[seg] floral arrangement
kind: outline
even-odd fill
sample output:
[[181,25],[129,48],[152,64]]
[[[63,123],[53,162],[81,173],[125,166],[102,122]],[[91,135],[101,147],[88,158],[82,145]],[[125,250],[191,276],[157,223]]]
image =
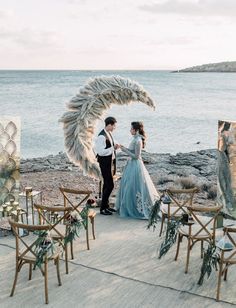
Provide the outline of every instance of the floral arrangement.
[[86,230],[88,226],[88,213],[90,208],[95,206],[96,205],[96,201],[93,199],[88,199],[86,205],[85,205],[80,213],[77,212],[79,211],[74,211],[68,216],[67,221],[67,226],[68,224],[67,230],[67,234],[65,238],[64,239],[64,243],[67,244],[68,242],[72,242],[76,237],[79,237],[79,234],[82,227]]
[[40,269],[41,267],[41,266],[44,262],[46,257],[53,255],[54,251],[54,243],[50,235],[49,231],[35,231],[34,234],[38,235],[38,237],[34,244],[35,246],[34,253],[35,251],[36,257],[36,261],[34,267],[35,269],[37,265]]
[[67,223],[67,228],[66,235],[64,239],[64,244],[66,244],[73,241],[76,237],[79,237],[79,233],[81,228],[83,225],[83,219],[81,215],[76,211],[73,211],[67,218],[66,225]]
[[91,198],[92,199],[88,199],[87,202],[86,206],[87,205],[89,207],[96,207],[96,201],[95,200]]

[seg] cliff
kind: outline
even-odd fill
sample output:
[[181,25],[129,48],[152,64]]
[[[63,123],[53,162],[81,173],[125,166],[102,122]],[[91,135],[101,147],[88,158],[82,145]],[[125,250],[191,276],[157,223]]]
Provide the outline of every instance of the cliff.
[[195,66],[179,70],[173,72],[177,73],[175,72],[232,72],[230,73],[236,72],[236,61],[232,61],[230,62],[226,62],[214,63],[206,64],[198,66]]

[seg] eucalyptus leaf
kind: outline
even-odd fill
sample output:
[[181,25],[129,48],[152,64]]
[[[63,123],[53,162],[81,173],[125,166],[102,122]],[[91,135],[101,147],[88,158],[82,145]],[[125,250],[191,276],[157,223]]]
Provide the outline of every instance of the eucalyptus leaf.
[[203,258],[203,262],[201,268],[201,273],[198,282],[199,286],[203,284],[205,275],[207,274],[207,278],[209,278],[211,274],[213,269],[218,270],[218,264],[220,257],[219,251],[217,247],[216,247],[212,242],[204,252]]

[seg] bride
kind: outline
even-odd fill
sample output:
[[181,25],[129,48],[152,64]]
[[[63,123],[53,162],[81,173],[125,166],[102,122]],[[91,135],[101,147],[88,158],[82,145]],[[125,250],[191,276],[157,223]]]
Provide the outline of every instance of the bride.
[[132,122],[130,131],[133,136],[133,139],[130,144],[128,149],[121,145],[120,146],[122,151],[129,155],[129,159],[123,173],[121,181],[119,190],[116,201],[116,207],[121,217],[130,217],[142,219],[148,219],[150,211],[153,205],[158,198],[159,200],[159,195],[155,188],[155,187],[146,168],[145,167],[141,157],[141,152],[145,145],[146,136],[144,130],[142,122]]

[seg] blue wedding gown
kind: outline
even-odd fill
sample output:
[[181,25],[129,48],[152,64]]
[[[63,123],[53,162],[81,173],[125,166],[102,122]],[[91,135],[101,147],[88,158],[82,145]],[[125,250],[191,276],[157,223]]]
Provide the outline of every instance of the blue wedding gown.
[[141,156],[142,144],[142,139],[140,135],[134,135],[132,142],[130,144],[128,149],[123,147],[122,146],[122,150],[129,155],[129,159],[124,169],[119,189],[116,200],[116,207],[121,217],[131,217],[141,219],[148,219],[150,211],[155,201],[159,199],[159,195],[142,160]]

